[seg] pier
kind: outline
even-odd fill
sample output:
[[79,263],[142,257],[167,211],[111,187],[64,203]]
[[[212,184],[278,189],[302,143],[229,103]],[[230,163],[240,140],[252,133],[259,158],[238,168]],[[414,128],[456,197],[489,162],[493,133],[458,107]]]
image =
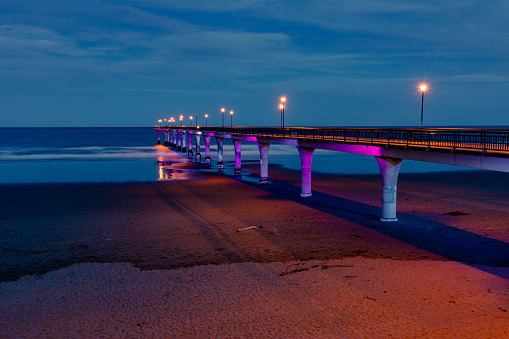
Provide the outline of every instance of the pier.
[[165,144],[186,152],[186,140],[189,148],[188,155],[193,156],[193,135],[197,162],[201,159],[200,147],[202,135],[205,141],[205,161],[210,164],[210,138],[215,137],[218,146],[217,159],[217,172],[223,172],[223,142],[225,138],[232,139],[235,151],[235,174],[241,174],[241,147],[243,141],[257,143],[260,153],[260,184],[269,184],[268,166],[270,144],[276,144],[297,147],[301,161],[301,198],[310,197],[312,193],[311,185],[312,173],[312,159],[315,149],[320,149],[374,156],[378,164],[382,179],[382,212],[379,220],[386,222],[397,221],[397,182],[402,160],[410,160],[505,172],[509,172],[509,130],[445,128],[427,129],[393,128],[278,128],[256,127],[189,127],[181,128],[165,126],[155,126],[160,144],[163,133]]

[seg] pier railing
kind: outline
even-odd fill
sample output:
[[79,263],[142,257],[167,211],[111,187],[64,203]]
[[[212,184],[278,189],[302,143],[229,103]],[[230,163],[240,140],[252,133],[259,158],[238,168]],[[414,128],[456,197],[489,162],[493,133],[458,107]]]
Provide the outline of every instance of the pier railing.
[[[281,128],[259,127],[200,127],[199,131],[221,133],[236,135],[279,138],[290,138],[329,142],[400,146],[407,147],[419,147],[487,151],[509,151],[509,130],[481,129],[440,129],[376,128]],[[198,129],[195,127],[185,127],[184,129]]]

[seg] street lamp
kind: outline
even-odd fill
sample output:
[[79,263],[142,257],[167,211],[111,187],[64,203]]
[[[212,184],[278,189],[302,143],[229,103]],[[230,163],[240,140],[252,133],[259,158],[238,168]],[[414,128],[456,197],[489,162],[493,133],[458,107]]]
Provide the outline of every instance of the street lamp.
[[180,118],[181,126],[182,128],[183,120],[183,115],[180,115]]
[[285,125],[284,120],[284,109],[286,100],[286,96],[285,98],[284,96],[280,98],[281,104],[280,103],[281,115],[281,123],[283,129]]
[[208,114],[205,114],[206,124],[206,128],[208,125]]
[[283,112],[284,104],[280,104],[279,106],[280,110],[280,121],[281,119],[280,125],[281,129],[283,126]]
[[426,91],[427,87],[428,86],[424,83],[422,83],[419,88],[420,88],[422,96],[421,101],[421,129],[423,126],[423,104],[424,92]]
[[233,116],[233,112],[234,114],[233,110],[230,111],[231,121],[231,128],[233,126],[232,122]]
[[195,118],[196,123],[196,127],[198,127],[198,117],[196,112],[195,114],[196,120]]
[[161,126],[162,120],[160,119],[158,120],[159,126]]
[[191,121],[190,125],[192,128],[192,124],[193,116],[191,116],[189,117]]
[[224,129],[224,116],[225,108],[221,108],[222,118],[222,126]]

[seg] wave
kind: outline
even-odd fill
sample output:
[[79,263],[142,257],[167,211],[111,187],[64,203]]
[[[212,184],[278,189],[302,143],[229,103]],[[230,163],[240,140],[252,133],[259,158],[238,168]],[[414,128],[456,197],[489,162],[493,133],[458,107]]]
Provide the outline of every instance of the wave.
[[111,147],[106,147],[90,146],[88,147],[40,147],[20,148],[16,147],[4,148],[0,148],[0,161],[19,161],[42,160],[87,160],[122,159],[139,159],[152,158],[164,151],[154,146],[144,147],[121,147],[117,146]]

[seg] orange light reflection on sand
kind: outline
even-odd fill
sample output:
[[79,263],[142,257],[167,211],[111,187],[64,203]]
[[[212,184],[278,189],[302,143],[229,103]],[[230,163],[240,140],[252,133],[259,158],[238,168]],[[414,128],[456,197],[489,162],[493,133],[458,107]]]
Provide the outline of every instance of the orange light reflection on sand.
[[165,171],[163,166],[159,165],[158,168],[159,166],[159,179],[157,180],[167,180],[168,178],[167,172]]
[[159,181],[178,180],[187,180],[191,179],[190,173],[193,171],[189,170],[176,170],[167,165],[159,164],[158,165],[158,172],[159,176],[158,179]]

